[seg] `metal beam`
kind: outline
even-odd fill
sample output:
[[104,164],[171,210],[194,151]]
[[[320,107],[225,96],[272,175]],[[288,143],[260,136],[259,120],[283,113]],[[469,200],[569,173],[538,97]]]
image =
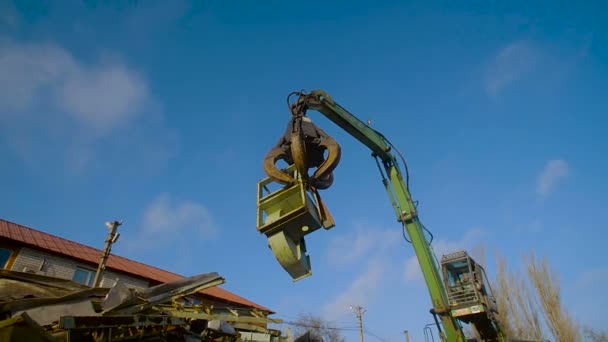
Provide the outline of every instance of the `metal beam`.
[[139,327],[162,326],[172,325],[170,326],[184,325],[186,324],[185,320],[175,317],[155,315],[145,316],[147,315],[131,315],[127,316],[64,316],[60,318],[59,327],[63,329],[85,329],[92,328],[97,329],[119,327]]
[[282,324],[283,320],[281,319],[246,316],[238,316],[227,314],[210,314],[199,311],[193,309],[185,308],[177,310],[171,307],[166,307],[156,306],[156,308],[161,310],[174,317],[194,319],[213,320],[218,320],[230,322],[250,323],[265,324]]

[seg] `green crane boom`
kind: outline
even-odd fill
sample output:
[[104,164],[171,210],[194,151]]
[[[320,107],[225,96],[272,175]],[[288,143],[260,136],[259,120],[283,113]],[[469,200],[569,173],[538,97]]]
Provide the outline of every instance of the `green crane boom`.
[[385,171],[388,177],[383,177],[383,181],[397,216],[398,221],[404,224],[415,252],[431,298],[434,311],[441,318],[448,341],[466,341],[459,323],[449,314],[449,305],[440,275],[435,262],[434,255],[427,239],[415,205],[409,190],[407,181],[400,168],[395,155],[391,153],[391,144],[383,135],[374,130],[337,103],[325,91],[317,90],[311,92],[304,100],[309,109],[318,111],[365,145],[372,151],[374,157],[378,157],[382,162]]
[[[333,219],[315,188],[305,185],[312,181],[299,161],[304,160],[307,153],[312,153],[310,147],[304,147],[302,129],[291,123],[286,135],[291,134],[291,144],[276,146],[267,157],[265,166],[267,173],[272,176],[258,183],[258,230],[268,236],[269,244],[277,259],[296,281],[311,274],[310,260],[306,253],[304,236],[321,227],[331,229],[334,225]],[[334,101],[325,91],[316,90],[309,93],[298,92],[299,99],[291,108],[295,123],[304,117],[306,110],[314,110],[321,113],[370,149],[382,175],[382,179],[398,219],[406,229],[418,260],[431,298],[433,315],[440,318],[443,329],[437,323],[442,339],[449,341],[467,341],[459,322],[452,314],[447,292],[436,264],[434,254],[427,239],[415,205],[409,190],[407,166],[402,158],[406,173],[402,172],[393,150],[400,156],[399,151],[380,133],[370,127]],[[270,170],[269,165],[274,163],[279,155],[293,164],[280,174],[275,170]],[[274,180],[286,186],[278,191],[272,192],[265,187]],[[339,150],[334,147],[330,151],[337,155],[327,157],[335,164],[339,158]],[[329,139],[321,129],[317,140]],[[321,165],[319,169],[332,171],[334,166]],[[323,177],[334,179],[327,172]],[[333,146],[331,142],[326,146]]]

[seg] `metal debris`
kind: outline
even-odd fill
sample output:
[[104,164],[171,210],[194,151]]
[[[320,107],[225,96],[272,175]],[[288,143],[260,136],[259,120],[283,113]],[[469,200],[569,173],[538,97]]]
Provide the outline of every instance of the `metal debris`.
[[[261,331],[272,331],[252,324],[283,322],[258,315],[252,312],[252,316],[241,316],[214,313],[212,309],[199,305],[185,307],[176,303],[185,297],[224,283],[224,278],[215,272],[198,275],[158,285],[139,291],[129,288],[119,282],[111,288],[92,288],[64,279],[0,269],[0,341],[62,342],[67,341],[122,341],[133,340],[154,342],[173,341],[192,342],[213,341],[232,342],[243,341],[238,329],[251,325]],[[279,334],[272,332],[269,342],[285,341]]]
[[54,342],[58,341],[56,338],[46,331],[25,313],[22,313],[11,318],[0,321],[0,340],[8,342],[26,341],[35,342]]
[[[102,306],[109,307],[103,311],[103,315],[112,314],[131,314],[149,309],[155,305],[173,301],[177,299],[203,290],[224,283],[224,279],[218,274],[214,272],[182,279],[148,288],[140,292],[136,291],[131,291],[123,287],[118,290],[109,292]],[[114,297],[122,298],[117,305],[112,307],[108,303],[119,301]]]

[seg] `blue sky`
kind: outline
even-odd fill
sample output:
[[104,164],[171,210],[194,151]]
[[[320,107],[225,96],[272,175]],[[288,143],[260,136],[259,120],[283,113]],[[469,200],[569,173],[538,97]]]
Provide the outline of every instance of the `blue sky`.
[[[335,229],[310,235],[307,240],[315,275],[296,283],[282,270],[255,229],[256,182],[263,177],[262,158],[282,133],[289,116],[284,99],[293,90],[325,89],[341,104],[387,136],[405,154],[410,168],[412,194],[419,201],[422,220],[435,236],[434,246],[438,253],[460,248],[486,252],[491,275],[496,252],[506,256],[514,269],[520,267],[523,255],[531,251],[547,258],[559,272],[565,303],[580,322],[597,328],[608,325],[600,310],[608,304],[600,283],[608,281],[605,246],[608,235],[603,213],[608,185],[604,178],[607,150],[608,34],[600,6],[578,2],[439,2],[363,1],[303,2],[170,2],[20,1],[18,5],[3,2],[0,8],[0,178],[2,218],[102,248],[106,232],[104,221],[124,219],[115,253],[187,275],[216,271],[228,278],[225,287],[277,311],[277,316],[290,320],[302,312],[316,312],[347,328],[356,320],[348,305],[364,305],[366,329],[387,341],[400,341],[406,328],[419,341],[424,325],[432,321],[428,296],[417,269],[412,248],[404,242],[375,165],[366,148],[315,112],[310,116],[341,143],[344,152],[333,187],[322,194],[338,223]],[[356,332],[344,331],[350,341],[356,338]]]

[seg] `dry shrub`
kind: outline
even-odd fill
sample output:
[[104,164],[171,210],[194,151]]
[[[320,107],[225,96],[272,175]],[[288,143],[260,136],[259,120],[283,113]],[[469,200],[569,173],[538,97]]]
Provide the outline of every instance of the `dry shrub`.
[[507,335],[512,338],[534,340],[547,340],[543,327],[547,327],[553,341],[577,342],[582,340],[579,326],[571,316],[563,305],[560,293],[560,284],[555,272],[550,267],[546,259],[538,260],[532,252],[525,260],[526,272],[522,274],[516,274],[507,269],[507,263],[504,257],[499,256],[496,280],[493,286],[500,315],[501,323]]
[[550,267],[546,259],[537,260],[533,252],[528,258],[527,267],[528,274],[531,283],[536,292],[538,303],[543,314],[548,327],[556,341],[570,341],[574,342],[582,340],[580,329],[578,325],[573,319],[562,304],[560,292],[560,285],[556,275]]
[[590,328],[586,328],[585,330],[585,334],[587,338],[590,342],[608,342],[608,333],[604,332],[596,331]]
[[542,340],[543,338],[541,321],[533,298],[533,294],[527,284],[525,278],[517,275],[507,269],[507,263],[504,257],[499,257],[498,262],[498,269],[495,286],[495,295],[502,325],[507,335],[521,339]]

